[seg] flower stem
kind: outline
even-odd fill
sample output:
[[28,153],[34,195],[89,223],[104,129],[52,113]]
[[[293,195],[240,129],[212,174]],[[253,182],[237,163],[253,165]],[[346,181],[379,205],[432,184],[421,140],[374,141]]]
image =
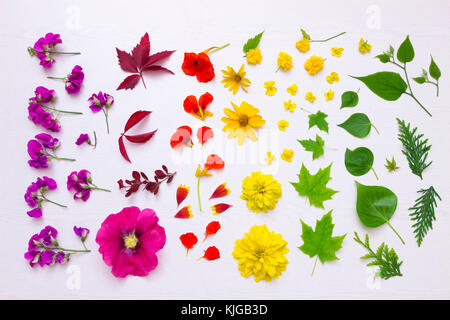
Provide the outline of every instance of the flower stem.
[[84,114],[81,112],[67,111],[56,109],[45,105],[41,105],[45,108],[56,112],[71,114],[75,114],[80,115]]
[[94,185],[94,187],[90,187],[91,190],[98,190],[107,192],[111,192],[112,191],[107,189],[101,188],[100,188]]
[[198,177],[197,186],[198,201],[199,205],[199,210],[202,211],[201,201],[200,196],[200,177]]
[[57,77],[47,76],[48,79],[51,79],[64,80],[64,81],[68,79],[66,78]]
[[398,233],[392,226],[389,222],[388,220],[387,223],[389,226],[399,238],[404,245],[405,243],[404,241]]
[[315,261],[311,276],[315,275],[314,274],[315,268],[318,260],[318,256],[317,256]]
[[108,113],[105,108],[102,108],[102,110],[105,116],[106,124],[107,128],[107,132],[109,135],[109,126],[108,117]]
[[44,249],[53,250],[59,250],[63,251],[76,253],[79,252],[91,252],[91,250],[87,249],[80,250],[68,249],[57,246],[58,247],[52,247],[44,246]]
[[208,54],[208,55],[224,48],[229,46],[231,44],[227,43],[229,44],[226,44],[220,47],[214,46],[216,47],[212,47],[204,51],[204,53]]
[[380,133],[376,127],[371,123],[369,124],[374,128],[378,135],[380,135]]
[[60,204],[51,200],[50,200],[47,198],[42,194],[41,195],[41,196],[43,200],[48,202],[59,206],[64,208],[68,208],[66,207],[68,206]]
[[53,155],[49,155],[49,157],[51,157],[53,159],[57,160],[72,161],[76,161],[76,159],[68,158],[63,158],[57,157]]
[[326,42],[330,40],[340,36],[346,33],[347,32],[342,32],[338,34],[329,38],[322,40],[309,40],[309,42]]
[[375,176],[377,180],[379,180],[378,176],[373,168],[373,166],[371,169]]

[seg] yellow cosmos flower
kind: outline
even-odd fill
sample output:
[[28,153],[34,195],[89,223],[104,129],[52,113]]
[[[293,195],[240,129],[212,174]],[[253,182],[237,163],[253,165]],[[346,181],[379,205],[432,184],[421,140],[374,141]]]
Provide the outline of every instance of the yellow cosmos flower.
[[306,100],[312,103],[316,100],[316,98],[313,94],[312,92],[307,92],[305,96],[305,100]]
[[266,88],[266,90],[265,94],[271,96],[272,96],[276,93],[277,89],[274,85],[275,85],[275,81],[268,81],[264,83],[264,88]]
[[359,44],[359,50],[362,54],[369,53],[371,50],[371,46],[366,39],[366,41],[363,40],[365,39],[361,38]]
[[305,52],[309,51],[310,47],[309,39],[305,38],[302,39],[296,42],[296,46],[299,51],[304,53]]
[[291,111],[289,112],[294,112],[295,108],[296,110],[297,105],[290,100],[286,101],[284,101],[284,107],[285,109]]
[[273,178],[271,174],[264,174],[259,171],[257,172],[253,172],[243,180],[242,189],[242,194],[240,198],[247,201],[247,206],[249,210],[258,213],[262,211],[266,213],[270,210],[274,209],[282,193],[281,186],[279,182]]
[[278,123],[278,127],[280,131],[284,131],[287,129],[285,128],[289,126],[289,122],[284,120],[280,120]]
[[333,47],[332,46],[331,51],[332,56],[341,57],[342,55],[343,50],[344,52],[344,48]]
[[339,80],[339,75],[335,72],[331,72],[331,74],[326,77],[326,81],[331,84],[333,84],[333,82],[338,82]]
[[334,96],[334,92],[330,89],[329,91],[324,93],[324,95],[326,99],[326,101],[328,101],[332,100]]
[[262,280],[269,282],[274,278],[277,279],[286,269],[286,267],[289,262],[285,256],[290,250],[286,247],[287,243],[282,237],[282,235],[269,231],[266,225],[256,226],[255,224],[242,239],[236,240],[233,254],[233,258],[238,261],[238,269],[240,270],[241,276],[246,277],[253,275],[256,283]]
[[245,77],[246,73],[244,70],[244,63],[239,70],[238,72],[235,72],[234,69],[229,66],[227,66],[227,70],[222,70],[223,76],[223,80],[220,82],[224,83],[224,87],[227,88],[229,87],[229,91],[233,91],[233,94],[236,94],[240,87],[243,91],[248,92],[245,88],[250,86],[251,82],[246,78]]
[[259,109],[256,108],[244,101],[243,101],[239,107],[231,101],[234,111],[225,107],[224,111],[227,117],[222,117],[222,121],[227,124],[223,127],[223,131],[230,131],[228,138],[233,138],[237,136],[238,145],[242,145],[244,142],[246,134],[253,142],[257,140],[255,129],[265,124],[265,122],[259,114]]
[[316,74],[321,70],[323,69],[325,59],[315,55],[314,55],[309,58],[309,59],[305,61],[304,66],[305,70],[311,75],[315,75]]
[[276,156],[272,155],[273,154],[269,151],[268,153],[267,151],[267,158],[266,156],[265,160],[270,166],[275,160],[276,162]]
[[284,149],[280,157],[281,157],[281,159],[287,162],[291,162],[294,156],[294,151],[291,149]]
[[280,52],[277,61],[278,67],[281,68],[285,71],[286,71],[290,70],[293,66],[293,64],[292,57],[288,54],[284,52]]
[[247,52],[246,57],[248,65],[249,64],[254,64],[252,65],[260,64],[262,60],[262,56],[261,51],[259,48],[254,48],[256,49],[251,49]]
[[298,90],[298,86],[295,84],[293,84],[287,88],[287,92],[291,94],[291,96],[295,96],[296,95]]

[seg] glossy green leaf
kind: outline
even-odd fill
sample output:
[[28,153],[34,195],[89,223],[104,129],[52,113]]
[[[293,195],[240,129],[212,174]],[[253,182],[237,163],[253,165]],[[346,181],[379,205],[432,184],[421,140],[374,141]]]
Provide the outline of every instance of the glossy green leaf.
[[249,50],[257,48],[257,47],[259,44],[264,31],[254,37],[249,39],[243,47],[244,54],[245,52],[246,54]]
[[345,165],[348,172],[354,176],[361,176],[367,173],[371,169],[373,164],[374,158],[373,154],[370,149],[364,147],[360,147],[353,150],[347,148],[345,154]]
[[429,72],[430,76],[436,80],[438,80],[440,78],[441,74],[441,72],[434,60],[432,56],[431,57],[431,62],[429,68]]
[[366,137],[370,132],[371,128],[373,125],[367,115],[363,113],[355,113],[349,117],[346,121],[338,125],[340,127],[344,129],[352,135],[356,137],[361,138]]
[[395,101],[406,91],[407,87],[406,83],[398,73],[385,71],[383,72],[379,72],[362,77],[352,77],[361,81],[374,93],[385,100],[390,101]]
[[376,58],[377,58],[381,61],[379,62],[386,63],[390,61],[390,56],[387,54],[379,54],[381,55],[377,55]]
[[413,80],[418,83],[421,84],[425,83],[426,79],[425,78],[421,76],[422,77],[414,77]]
[[341,97],[341,105],[340,109],[350,107],[354,107],[358,104],[359,100],[359,98],[357,92],[351,91],[347,91],[343,93]]
[[411,43],[408,35],[404,41],[402,43],[399,48],[397,52],[397,60],[403,63],[411,62],[414,58],[414,49]]

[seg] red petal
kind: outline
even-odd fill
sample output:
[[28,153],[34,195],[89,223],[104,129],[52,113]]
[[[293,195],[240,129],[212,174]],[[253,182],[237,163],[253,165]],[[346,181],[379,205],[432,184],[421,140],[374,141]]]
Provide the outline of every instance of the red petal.
[[222,183],[224,184],[219,185],[214,191],[209,199],[212,199],[219,198],[227,196],[230,192],[230,189],[226,188],[226,183]]
[[198,111],[198,104],[197,99],[194,95],[190,95],[186,97],[183,103],[184,110],[188,113],[197,113]]
[[170,142],[171,148],[175,148],[184,144],[185,145],[191,145],[192,141],[191,142],[192,129],[188,126],[182,126],[177,129],[177,130],[172,136]]
[[199,106],[204,110],[206,109],[209,104],[213,101],[213,96],[208,92],[206,92],[206,93],[200,96],[199,101]]
[[130,72],[135,73],[133,72],[138,72],[138,67],[137,69],[136,63],[130,54],[117,48],[116,49],[120,67],[123,71]]
[[217,204],[216,204],[211,207],[213,211],[213,214],[216,215],[224,212],[229,209],[229,208],[233,206],[225,203],[219,203]]
[[178,206],[185,200],[189,193],[189,187],[183,186],[185,185],[180,185],[177,189],[176,194],[177,206]]
[[121,154],[124,158],[126,160],[131,163],[130,159],[129,158],[123,142],[123,137],[122,134],[119,138],[118,142],[119,144],[119,149]]
[[158,130],[154,130],[154,131],[142,134],[136,135],[125,135],[125,138],[129,141],[135,143],[144,143],[151,139],[156,132]]
[[223,168],[225,164],[222,158],[219,156],[215,154],[210,154],[212,155],[209,155],[205,164],[205,168],[206,167],[209,169],[217,169],[215,170],[221,169]]
[[184,53],[184,60],[181,68],[185,74],[190,76],[194,76],[197,74],[198,70],[198,64],[196,63],[198,54],[194,53],[186,53],[188,52]]
[[116,90],[126,89],[132,89],[136,86],[139,81],[140,77],[141,76],[137,74],[133,74],[125,78],[123,81]]
[[210,127],[204,126],[202,127],[200,127],[197,132],[197,137],[199,141],[202,145],[209,140],[209,139],[214,137],[214,135],[213,131]]
[[123,131],[126,132],[143,119],[151,113],[151,111],[140,110],[133,113],[128,120]]
[[220,223],[217,221],[211,221],[206,227],[205,233],[205,237],[204,240],[210,235],[217,233],[217,232],[221,227]]
[[164,71],[170,73],[174,75],[174,74],[175,73],[170,70],[164,67],[160,66],[151,66],[141,71]]
[[188,250],[193,248],[194,245],[197,244],[198,240],[194,233],[190,232],[188,233],[186,233],[180,236],[179,238],[182,243]]
[[149,57],[147,61],[143,67],[143,70],[147,69],[149,67],[153,64],[159,61],[172,55],[175,51],[176,50],[170,51],[166,50],[166,51],[159,52],[154,54]]
[[208,260],[215,260],[220,258],[220,253],[218,249],[214,246],[210,246],[205,250],[203,258],[207,259]]
[[176,218],[187,219],[192,217],[192,213],[191,212],[190,207],[189,205],[182,208],[178,211],[174,217]]

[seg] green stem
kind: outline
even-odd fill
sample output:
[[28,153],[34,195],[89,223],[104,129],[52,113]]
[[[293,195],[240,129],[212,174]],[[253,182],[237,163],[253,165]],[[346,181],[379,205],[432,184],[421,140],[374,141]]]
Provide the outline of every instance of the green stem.
[[60,204],[51,200],[50,200],[47,198],[42,194],[41,195],[42,199],[45,199],[43,200],[53,204],[57,205],[64,208],[68,208],[66,207],[68,206]]
[[68,79],[67,78],[55,77],[49,76],[46,78],[51,79],[64,80],[64,81]]
[[198,201],[199,205],[199,210],[202,211],[201,201],[200,196],[200,177],[198,177],[197,186]]
[[63,251],[76,253],[77,252],[90,252],[92,251],[88,249],[80,250],[68,249],[57,246],[58,247],[51,247],[45,246],[42,248],[49,250],[59,250]]
[[389,226],[399,238],[404,245],[405,243],[404,241],[398,233],[393,227],[388,220],[387,223]]
[[229,43],[220,47],[213,47],[212,50],[208,51],[207,53],[208,55],[224,48],[229,46],[230,45]]
[[374,128],[378,135],[380,135],[380,133],[376,127],[371,123],[371,126]]
[[314,274],[314,273],[318,259],[318,256],[317,256],[315,261],[311,276],[315,275]]
[[82,241],[82,244],[84,248],[87,252],[90,252],[89,248],[88,250],[87,248],[84,241]]
[[62,113],[73,114],[81,115],[84,113],[80,112],[67,111],[56,109],[45,105],[41,105],[45,108],[53,111]]
[[309,40],[309,42],[326,42],[330,40],[340,36],[346,33],[347,32],[342,32],[338,34],[329,38],[322,40]]
[[98,190],[107,192],[111,192],[112,191],[107,189],[96,187],[98,186],[93,186],[95,187],[88,187],[92,190]]
[[108,117],[108,113],[105,108],[102,108],[103,111],[105,116],[106,124],[107,128],[107,132],[109,135],[109,126]]
[[373,168],[373,166],[371,169],[373,172],[377,180],[379,180],[378,176]]
[[311,114],[314,113],[306,109],[300,107],[301,110]]
[[72,161],[76,161],[76,159],[68,158],[63,158],[57,157],[53,155],[47,155],[51,158],[57,160]]

